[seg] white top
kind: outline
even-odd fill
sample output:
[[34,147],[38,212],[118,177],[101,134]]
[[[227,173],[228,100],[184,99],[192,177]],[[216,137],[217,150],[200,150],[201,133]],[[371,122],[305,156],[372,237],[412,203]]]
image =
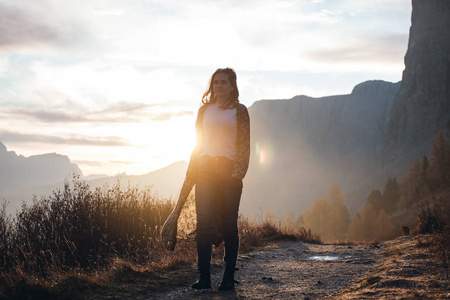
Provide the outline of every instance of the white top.
[[235,159],[237,151],[236,147],[237,131],[237,124],[236,109],[224,109],[219,108],[218,103],[209,104],[204,113],[203,120],[204,143],[202,152],[200,156],[207,155],[214,157],[219,156],[223,156],[233,160]]

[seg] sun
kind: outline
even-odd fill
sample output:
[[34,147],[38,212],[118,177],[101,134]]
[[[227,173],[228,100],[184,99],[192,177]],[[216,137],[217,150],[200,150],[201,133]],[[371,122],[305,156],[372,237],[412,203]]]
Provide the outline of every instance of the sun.
[[140,160],[145,163],[153,161],[156,166],[167,165],[179,161],[189,161],[190,156],[195,144],[196,137],[195,134],[195,118],[192,116],[187,116],[183,117],[176,117],[165,121],[145,123],[140,129],[130,133],[128,137],[133,145],[139,145],[140,150],[142,151]]

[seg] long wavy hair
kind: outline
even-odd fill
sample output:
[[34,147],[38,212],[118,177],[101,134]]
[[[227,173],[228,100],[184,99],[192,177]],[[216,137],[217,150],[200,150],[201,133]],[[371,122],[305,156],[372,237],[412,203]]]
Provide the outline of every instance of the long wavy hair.
[[202,98],[202,105],[211,104],[216,102],[216,98],[213,89],[213,84],[215,76],[220,73],[226,74],[230,83],[233,88],[230,94],[229,100],[221,107],[224,109],[230,109],[235,108],[239,101],[239,93],[237,85],[237,79],[236,72],[231,68],[218,68],[211,77],[208,87]]

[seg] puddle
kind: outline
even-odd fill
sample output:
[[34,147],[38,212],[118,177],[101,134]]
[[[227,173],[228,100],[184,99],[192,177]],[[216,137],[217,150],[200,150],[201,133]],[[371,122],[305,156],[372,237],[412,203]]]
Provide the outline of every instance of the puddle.
[[309,260],[320,261],[333,261],[341,259],[342,258],[338,256],[322,255],[315,255],[317,256],[313,256],[309,257]]

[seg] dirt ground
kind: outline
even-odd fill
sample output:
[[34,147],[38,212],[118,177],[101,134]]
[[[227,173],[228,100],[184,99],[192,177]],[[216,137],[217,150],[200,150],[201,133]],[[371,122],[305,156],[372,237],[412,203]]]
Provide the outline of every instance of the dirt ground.
[[313,244],[290,241],[278,242],[239,257],[235,278],[240,282],[233,291],[218,291],[217,286],[222,277],[223,265],[219,260],[212,262],[212,289],[199,291],[191,289],[190,285],[197,279],[196,266],[182,267],[164,274],[134,277],[129,280],[131,284],[114,292],[82,299],[113,299],[118,300],[129,299],[142,300],[165,299],[450,299],[450,286],[444,269],[430,250],[428,236],[406,236],[377,245],[360,245],[356,246],[321,244]]
[[235,277],[240,282],[234,291],[218,291],[217,286],[221,279],[223,266],[219,261],[214,266],[212,275],[213,289],[198,291],[191,289],[189,284],[177,287],[167,292],[155,294],[146,298],[147,300],[156,299],[320,299],[334,295],[340,290],[348,286],[352,280],[368,272],[382,257],[382,248],[378,246],[351,246],[310,244],[297,242],[282,242],[248,254],[240,256],[238,262],[238,270]]

